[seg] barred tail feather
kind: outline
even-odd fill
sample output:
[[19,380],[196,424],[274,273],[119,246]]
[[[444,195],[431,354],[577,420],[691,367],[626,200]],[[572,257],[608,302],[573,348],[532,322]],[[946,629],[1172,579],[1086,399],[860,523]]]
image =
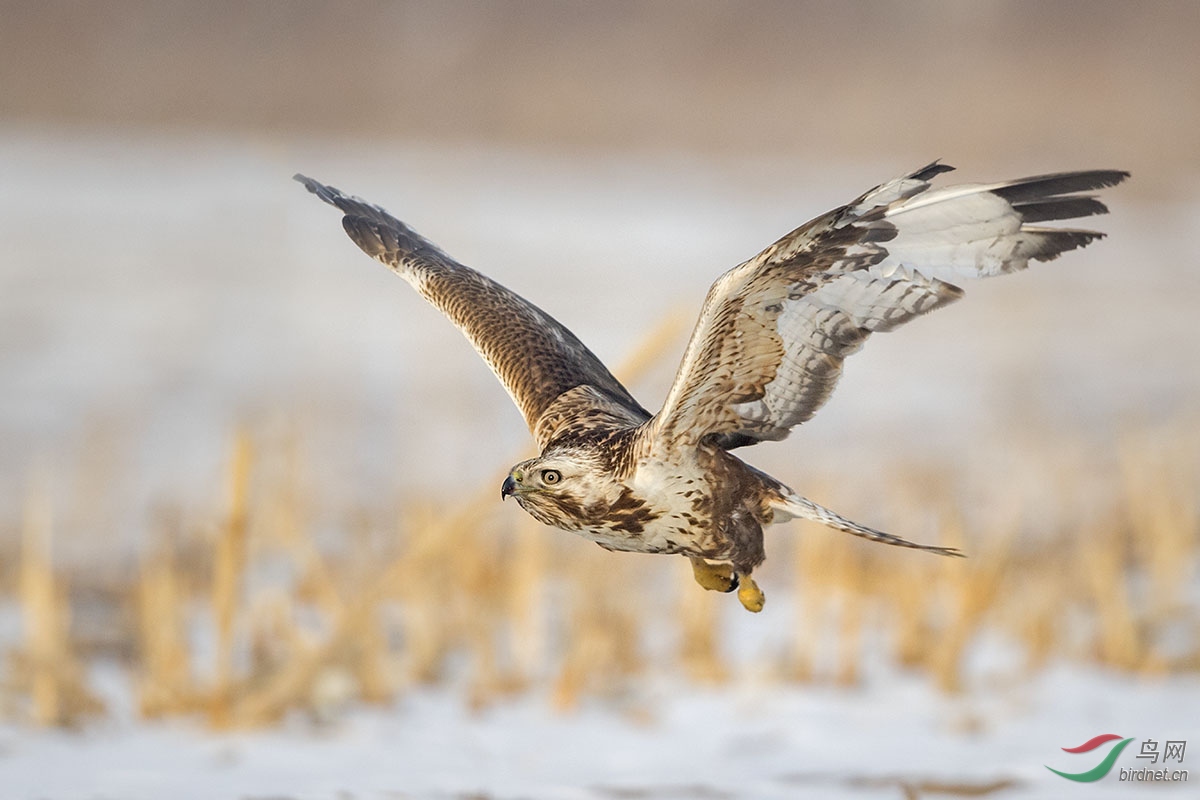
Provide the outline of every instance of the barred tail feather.
[[791,518],[802,518],[812,520],[831,528],[880,543],[919,550],[947,556],[966,557],[962,552],[954,548],[920,544],[853,522],[822,506],[792,492],[787,494],[782,494],[770,504],[776,514],[776,521]]

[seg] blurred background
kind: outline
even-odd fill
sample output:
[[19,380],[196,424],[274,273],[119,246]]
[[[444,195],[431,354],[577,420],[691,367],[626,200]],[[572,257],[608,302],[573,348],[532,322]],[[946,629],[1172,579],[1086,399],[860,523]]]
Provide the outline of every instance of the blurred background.
[[[368,3],[0,2],[0,653],[0,765],[29,796],[78,796],[79,784],[39,768],[66,747],[93,785],[118,796],[159,796],[188,774],[202,796],[381,791],[408,781],[412,791],[555,797],[563,785],[654,792],[691,784],[722,796],[911,796],[953,790],[1055,796],[1041,764],[1106,728],[1169,739],[1198,731],[1179,711],[1200,701],[1200,586],[1196,577],[1200,450],[1200,352],[1193,325],[1200,302],[1200,65],[1197,3],[927,1],[911,3],[519,2]],[[767,609],[756,618],[695,586],[683,560],[618,555],[537,525],[494,497],[508,466],[534,453],[520,415],[473,351],[438,313],[344,238],[336,215],[289,179],[298,170],[386,207],[447,250],[546,308],[589,344],[652,410],[664,395],[705,292],[716,276],[802,222],[937,157],[960,168],[942,180],[987,181],[1068,169],[1126,168],[1133,180],[1103,196],[1112,214],[1087,221],[1110,238],[1017,276],[968,286],[965,301],[872,343],[851,361],[831,404],[787,440],[742,456],[846,516],[915,539],[963,545],[973,556],[964,566],[866,545],[798,524],[768,532]],[[176,760],[155,773],[125,762],[164,736],[156,718],[183,719],[170,733]],[[207,752],[232,729],[297,729],[337,741],[258,739]],[[894,760],[864,761],[837,748],[867,726]],[[443,751],[403,738],[414,724],[474,746]],[[558,740],[612,740],[585,763],[553,749]],[[409,760],[370,759],[362,727],[372,742],[407,742]],[[693,722],[716,710],[730,717],[725,738]],[[914,753],[955,752],[957,771]],[[822,742],[803,732],[812,717],[824,720]]]

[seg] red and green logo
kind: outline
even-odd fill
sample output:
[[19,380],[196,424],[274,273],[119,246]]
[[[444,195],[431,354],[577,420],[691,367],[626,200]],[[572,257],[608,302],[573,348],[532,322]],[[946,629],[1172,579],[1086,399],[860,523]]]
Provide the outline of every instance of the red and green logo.
[[1091,769],[1083,772],[1075,773],[1064,772],[1045,765],[1049,770],[1066,779],[1078,782],[1093,782],[1099,780],[1108,774],[1122,751],[1134,739],[1124,738],[1115,734],[1101,734],[1076,747],[1070,748],[1061,748],[1066,752],[1074,754],[1089,753],[1104,745],[1117,740],[1121,741],[1113,746],[1099,763]]

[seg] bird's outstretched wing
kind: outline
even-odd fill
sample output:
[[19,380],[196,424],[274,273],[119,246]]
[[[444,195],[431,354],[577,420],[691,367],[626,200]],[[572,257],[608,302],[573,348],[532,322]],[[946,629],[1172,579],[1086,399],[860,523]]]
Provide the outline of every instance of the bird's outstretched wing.
[[1106,213],[1106,207],[1087,192],[1119,184],[1129,173],[1109,170],[1053,174],[988,185],[958,185],[931,191],[930,180],[953,168],[936,162],[909,175],[874,188],[851,203],[810,221],[719,278],[710,289],[666,402],[646,431],[650,446],[690,446],[707,439],[726,449],[785,437],[792,427],[809,419],[828,398],[840,376],[843,359],[857,351],[872,332],[887,331],[959,298],[963,291],[946,280],[955,277],[984,277],[1024,269],[1030,259],[1047,261],[1102,236],[1095,231],[1047,227],[1036,223]]
[[[650,416],[590,350],[562,324],[515,293],[478,272],[459,263],[383,209],[302,175],[295,176],[310,192],[344,212],[343,228],[361,249],[403,277],[432,304],[443,312],[465,335],[495,373],[521,411],[541,448],[563,422],[562,410],[605,416],[637,424]],[[539,425],[554,401],[576,387],[592,387],[571,394]]]

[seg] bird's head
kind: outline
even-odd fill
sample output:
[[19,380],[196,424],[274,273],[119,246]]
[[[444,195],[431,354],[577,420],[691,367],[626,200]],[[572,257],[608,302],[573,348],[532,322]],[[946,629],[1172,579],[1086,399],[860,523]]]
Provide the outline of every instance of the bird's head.
[[525,511],[543,523],[567,530],[579,530],[588,526],[597,512],[606,507],[613,484],[612,480],[586,452],[570,449],[549,452],[515,465],[510,471],[501,488],[502,500],[512,495]]

